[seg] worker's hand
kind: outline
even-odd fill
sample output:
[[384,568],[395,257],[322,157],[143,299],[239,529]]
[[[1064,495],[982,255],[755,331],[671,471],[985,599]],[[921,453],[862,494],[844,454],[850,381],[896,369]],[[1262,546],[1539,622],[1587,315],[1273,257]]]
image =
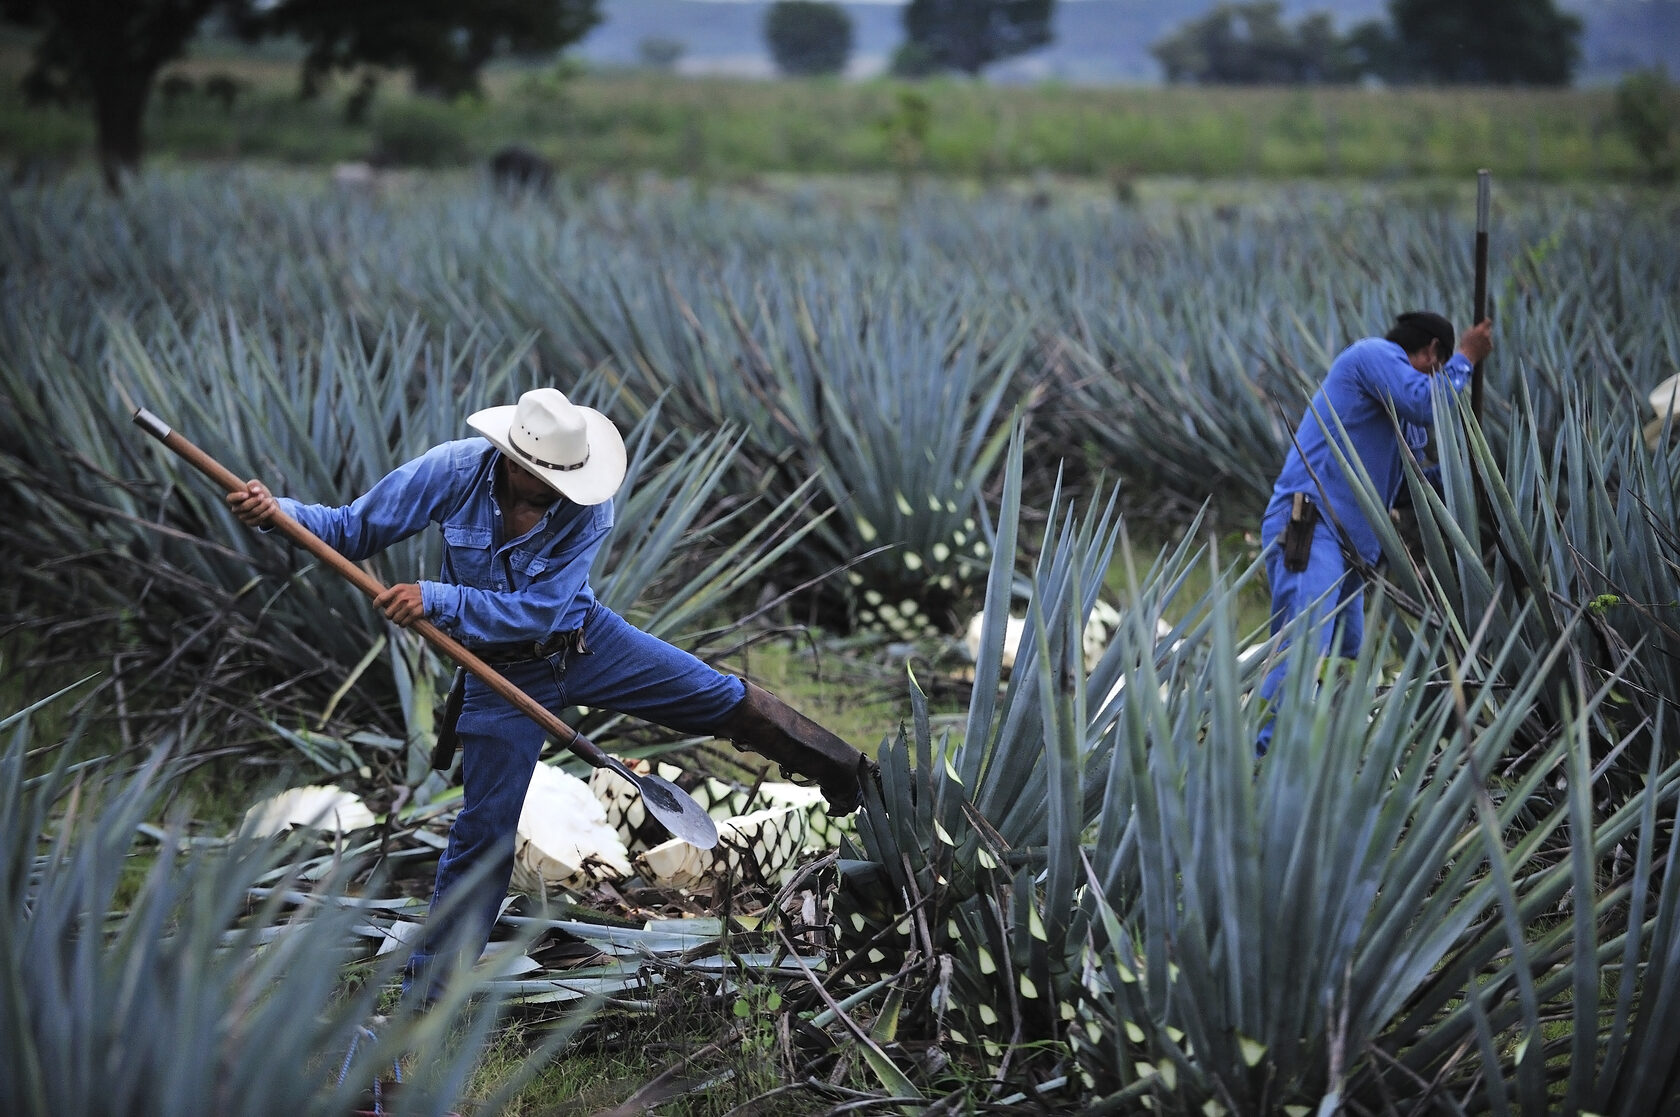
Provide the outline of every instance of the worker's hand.
[[374,599],[375,606],[384,612],[388,619],[400,627],[406,628],[424,617],[423,597],[421,587],[413,582],[389,586]]
[[244,524],[260,527],[268,525],[279,508],[275,499],[263,483],[253,478],[241,489],[228,493],[226,499],[232,510]]
[[1483,361],[1490,354],[1492,346],[1491,337],[1491,320],[1485,319],[1461,335],[1457,349],[1473,366]]

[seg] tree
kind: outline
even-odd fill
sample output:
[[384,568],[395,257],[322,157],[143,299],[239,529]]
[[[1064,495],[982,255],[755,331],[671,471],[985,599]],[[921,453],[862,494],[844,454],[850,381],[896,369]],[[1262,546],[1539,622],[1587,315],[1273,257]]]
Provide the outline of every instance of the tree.
[[1294,31],[1298,80],[1310,83],[1350,83],[1358,80],[1363,71],[1350,39],[1341,36],[1335,31],[1333,19],[1328,13],[1320,12],[1304,17]]
[[1353,27],[1343,41],[1350,68],[1357,74],[1374,76],[1390,83],[1403,83],[1408,79],[1400,63],[1399,50],[1390,27],[1383,20],[1366,20]]
[[1397,73],[1416,80],[1507,85],[1568,85],[1579,61],[1582,22],[1578,16],[1558,11],[1554,0],[1478,0],[1474,4],[1458,0],[1389,0]]
[[1320,13],[1308,16],[1292,29],[1281,21],[1281,4],[1271,0],[1260,2],[1221,4],[1202,18],[1188,23],[1150,48],[1164,67],[1168,82],[1194,82],[1210,84],[1272,84],[1314,82],[1349,82],[1360,76],[1347,42],[1336,33],[1329,14]]
[[364,64],[410,69],[418,89],[450,95],[478,90],[478,70],[498,50],[529,51],[557,49],[580,38],[598,19],[595,0],[405,0],[36,0],[0,0],[0,18],[40,30],[32,66],[21,83],[26,96],[34,103],[92,101],[97,152],[106,186],[120,192],[124,174],[137,172],[142,158],[144,111],[160,69],[183,54],[203,20],[214,9],[226,10],[232,24],[248,37],[293,33],[308,46],[301,85],[307,94],[330,72]]
[[654,70],[667,71],[673,70],[686,50],[686,44],[681,40],[664,36],[645,36],[638,41],[637,48],[638,58],[643,66]]
[[764,24],[764,37],[778,69],[785,74],[803,76],[838,73],[845,68],[853,47],[853,26],[851,18],[841,5],[823,0],[777,0],[767,11]]
[[1666,182],[1675,178],[1676,162],[1673,140],[1677,115],[1674,103],[1674,89],[1662,68],[1639,70],[1623,78],[1616,88],[1614,116],[1618,130],[1626,137],[1645,167],[1646,173],[1653,182]]
[[149,95],[161,67],[180,55],[208,11],[219,0],[5,0],[0,12],[8,21],[41,29],[32,64],[21,85],[27,98],[34,103],[91,100],[96,126],[98,161],[108,190],[120,192],[123,173],[138,171],[142,151],[142,124]]
[[599,21],[596,0],[404,0],[282,0],[263,7],[251,0],[238,0],[242,7],[241,29],[249,36],[293,35],[307,46],[301,78],[303,95],[310,96],[331,72],[369,65],[409,70],[417,91],[447,97],[479,93],[479,71],[499,51],[521,54],[548,53],[578,40]]
[[975,74],[989,63],[1047,45],[1052,39],[1051,19],[1055,0],[910,0],[902,15],[908,40],[923,51],[933,67]]

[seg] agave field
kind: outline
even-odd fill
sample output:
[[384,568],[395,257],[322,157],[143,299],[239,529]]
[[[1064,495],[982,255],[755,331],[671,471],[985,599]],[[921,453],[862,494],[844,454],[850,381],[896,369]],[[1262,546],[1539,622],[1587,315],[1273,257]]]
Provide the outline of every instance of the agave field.
[[[0,1109],[20,1113],[345,1112],[383,1065],[409,1065],[404,1112],[496,1111],[597,1016],[660,1006],[650,974],[728,1008],[695,1065],[732,1048],[777,1071],[757,1097],[645,1069],[659,1112],[980,1111],[1213,1114],[1659,1113],[1680,1110],[1680,692],[1680,445],[1647,398],[1680,368],[1680,211],[1671,195],[1511,194],[1496,207],[1492,275],[1497,338],[1482,417],[1442,397],[1437,488],[1410,462],[1403,529],[1368,495],[1385,549],[1363,653],[1322,671],[1242,620],[1262,577],[1250,536],[1307,394],[1339,347],[1420,306],[1463,317],[1471,286],[1470,200],[1374,188],[1266,188],[1220,204],[1074,200],[1033,207],[928,188],[883,208],[812,190],[752,196],[653,184],[511,200],[464,178],[415,179],[376,195],[336,193],[302,173],[197,170],[152,175],[116,202],[85,180],[0,195],[0,532],[5,671]],[[467,977],[438,1014],[361,1030],[387,1004],[396,961],[358,948],[451,793],[427,767],[445,667],[298,552],[240,527],[212,488],[131,429],[133,408],[146,405],[230,467],[312,500],[349,499],[402,459],[461,433],[466,412],[550,383],[617,418],[632,471],[593,577],[599,597],[649,630],[715,658],[790,631],[900,707],[868,732],[881,774],[846,836],[778,895],[721,885],[693,904],[730,931],[708,951],[654,925],[615,940],[645,983],[574,1000],[499,1092],[466,1085],[487,1037],[533,1012],[517,983]],[[381,814],[376,839],[351,847],[222,837],[178,790],[230,768],[263,779],[354,785]],[[567,715],[609,750],[664,748],[698,770],[715,754],[597,710]],[[419,538],[371,562],[386,583],[426,576],[436,545]],[[1278,654],[1297,660],[1272,711],[1249,696]],[[978,646],[958,669],[950,650],[978,612]],[[1255,729],[1275,712],[1273,752],[1254,760]]]

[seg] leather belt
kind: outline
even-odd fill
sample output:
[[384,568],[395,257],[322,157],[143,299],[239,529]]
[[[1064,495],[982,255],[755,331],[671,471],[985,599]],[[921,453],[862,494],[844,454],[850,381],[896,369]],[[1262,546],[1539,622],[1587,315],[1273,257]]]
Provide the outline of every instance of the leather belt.
[[583,637],[583,628],[554,633],[540,641],[480,645],[469,649],[491,666],[503,666],[545,659],[563,651],[586,652]]

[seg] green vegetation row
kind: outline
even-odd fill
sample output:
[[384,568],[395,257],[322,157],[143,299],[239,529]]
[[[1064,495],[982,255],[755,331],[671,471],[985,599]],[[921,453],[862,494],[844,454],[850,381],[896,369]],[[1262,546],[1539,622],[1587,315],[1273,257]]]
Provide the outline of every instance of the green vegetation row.
[[[1257,89],[1008,87],[950,78],[919,82],[757,81],[648,74],[577,74],[571,70],[492,70],[484,98],[446,102],[408,95],[393,76],[381,86],[362,124],[345,123],[346,104],[356,92],[346,81],[309,103],[297,100],[293,68],[277,63],[201,61],[179,65],[192,91],[153,98],[145,124],[149,154],[166,160],[255,160],[314,165],[369,159],[436,167],[479,165],[504,144],[519,142],[551,158],[561,171],[590,177],[644,171],[716,182],[775,172],[925,174],[986,180],[1042,173],[1127,179],[1150,175],[1220,177],[1389,179],[1468,176],[1485,166],[1504,179],[1612,181],[1641,178],[1648,167],[1616,125],[1613,90],[1262,88]],[[0,153],[16,161],[91,159],[93,128],[86,111],[27,108],[9,80],[0,92]],[[206,77],[221,74],[243,84],[230,107],[203,92]]]
[[[397,460],[459,433],[464,411],[542,382],[566,385],[614,413],[645,457],[648,524],[666,499],[704,502],[683,515],[718,522],[720,546],[744,541],[742,505],[824,512],[770,578],[784,590],[810,585],[798,615],[841,630],[879,624],[917,639],[961,630],[984,566],[985,492],[1013,411],[1032,418],[1035,495],[1048,493],[1060,468],[1081,484],[1102,474],[1124,479],[1127,507],[1182,517],[1210,497],[1225,528],[1251,529],[1309,387],[1349,338],[1382,330],[1399,309],[1469,303],[1468,199],[1327,190],[1252,195],[1216,205],[1124,207],[1106,199],[1033,209],[1002,196],[964,203],[935,191],[882,213],[841,194],[800,189],[766,201],[679,186],[638,191],[604,188],[509,204],[477,179],[408,182],[379,197],[335,190],[315,178],[221,172],[155,176],[121,204],[99,198],[91,183],[7,196],[1,371],[12,400],[6,431],[17,512],[3,530],[41,575],[28,608],[91,592],[59,557],[84,554],[108,579],[106,607],[123,615],[160,585],[117,560],[125,552],[173,556],[182,544],[126,524],[157,515],[143,489],[132,494],[109,542],[79,540],[80,501],[114,499],[97,477],[146,486],[171,473],[126,429],[128,403],[143,402],[283,490],[325,500],[361,492]],[[1680,363],[1671,210],[1657,197],[1590,206],[1549,193],[1498,208],[1493,290],[1501,325],[1486,426],[1503,440],[1514,396],[1526,390],[1548,438],[1568,401],[1584,393],[1628,412]],[[286,593],[301,604],[269,650],[304,676],[330,661],[346,673],[383,629],[350,590],[299,579]],[[240,533],[212,495],[183,482],[167,499],[219,543],[171,566],[233,592],[252,558],[285,570],[285,553]],[[653,547],[611,603],[627,609],[702,552],[653,527],[623,530],[601,577],[609,595],[635,539]],[[430,568],[419,544],[393,555],[388,581]],[[299,627],[320,607],[349,620],[322,639]],[[709,580],[704,602],[722,603],[754,576]],[[650,478],[688,456],[714,463],[654,485]],[[672,632],[693,629],[706,606],[673,613]],[[49,515],[33,508],[62,488],[64,503]],[[92,472],[55,468],[69,454]]]
[[[355,597],[232,521],[219,497],[131,430],[131,406],[144,401],[233,467],[322,500],[357,493],[395,461],[460,430],[461,414],[539,383],[559,383],[618,417],[638,470],[600,574],[603,597],[692,646],[787,591],[796,613],[873,650],[884,633],[915,656],[903,726],[880,726],[882,774],[832,901],[843,937],[821,995],[793,982],[781,1003],[801,1067],[865,1064],[888,1096],[994,1100],[1044,1090],[1058,1109],[1231,1113],[1279,1110],[1648,1114],[1674,1103],[1678,1083],[1675,709],[1680,705],[1680,443],[1645,437],[1649,391],[1680,368],[1680,267],[1672,199],[1635,193],[1586,200],[1556,191],[1498,194],[1492,272],[1498,331],[1483,423],[1457,409],[1436,440],[1442,488],[1408,466],[1409,536],[1366,496],[1387,557],[1367,648],[1319,682],[1300,650],[1274,711],[1247,698],[1277,653],[1236,620],[1239,594],[1260,575],[1245,540],[1308,390],[1338,348],[1412,307],[1469,304],[1470,197],[1300,186],[1180,205],[1085,199],[1039,205],[925,189],[881,208],[811,188],[765,197],[650,183],[510,201],[467,174],[391,184],[383,194],[337,193],[314,175],[200,171],[154,174],[117,202],[84,175],[54,189],[9,191],[0,210],[0,538],[19,571],[0,591],[8,628],[29,627],[42,653],[111,661],[82,707],[143,745],[199,725],[188,750],[226,749],[353,782],[363,768],[420,802],[437,673]],[[986,614],[955,729],[930,716],[928,661],[974,608]],[[1133,526],[1149,514],[1178,520],[1185,540],[1110,580]],[[7,848],[34,851],[56,799],[11,815]],[[1108,645],[1086,656],[1085,623],[1118,588],[1125,607]],[[418,545],[381,560],[384,581],[428,571],[436,558]],[[30,913],[68,909],[19,903],[6,942],[58,937]],[[1279,719],[1273,752],[1256,769],[1250,742],[1266,713]],[[1007,612],[1028,617],[1012,671],[1001,666]],[[70,999],[32,1037],[99,1010]],[[112,940],[113,968],[147,974],[118,953],[149,939]],[[22,894],[43,877],[24,859],[11,877]]]
[[[1005,463],[974,692],[960,736],[933,730],[925,697],[913,685],[911,717],[886,749],[833,903],[841,941],[821,979],[740,972],[738,1012],[762,1045],[774,1013],[792,1078],[867,1065],[882,1103],[959,1105],[1032,1096],[1055,1110],[1200,1113],[1380,1111],[1647,1114],[1680,1099],[1680,1038],[1668,1019],[1680,990],[1680,888],[1674,884],[1680,769],[1664,736],[1674,705],[1672,603],[1601,597],[1575,608],[1568,568],[1595,565],[1623,592],[1673,566],[1676,454],[1650,463],[1636,426],[1587,408],[1571,412],[1555,459],[1526,450],[1496,461],[1468,415],[1441,440],[1447,490],[1424,507],[1428,545],[1414,562],[1384,519],[1384,545],[1400,566],[1375,639],[1320,686],[1298,641],[1271,754],[1257,769],[1250,746],[1263,712],[1243,699],[1267,666],[1241,657],[1230,604],[1252,566],[1227,570],[1196,600],[1178,602],[1189,569],[1210,559],[1188,542],[1133,575],[1134,599],[1095,665],[1082,647],[1082,627],[1125,526],[1108,499],[1052,504],[1047,524],[1023,529],[1025,444],[1018,428]],[[71,785],[67,742],[35,743],[17,716],[0,801],[8,916],[0,924],[0,961],[11,989],[1,1094],[11,1112],[332,1112],[394,1057],[422,1051],[405,1112],[448,1112],[494,1017],[488,1004],[449,1042],[465,981],[444,1012],[393,1022],[350,1055],[389,968],[339,970],[354,930],[328,903],[312,916],[269,903],[242,914],[251,887],[285,872],[272,848],[200,841],[192,857],[160,857],[128,899],[117,887],[140,821],[150,817],[166,752],[132,778],[95,761]],[[1561,550],[1563,561],[1527,571],[1483,567],[1472,468],[1488,479],[1503,554]],[[1006,610],[1024,573],[1029,626],[1007,679],[1001,669]],[[1668,648],[1601,651],[1605,633],[1626,631],[1625,608]],[[77,1068],[86,1050],[114,1050],[92,1095]],[[370,868],[332,859],[339,873],[316,887],[325,900]],[[54,950],[92,912],[116,931]],[[573,1013],[513,1081],[533,1072],[580,1021]],[[1620,493],[1568,480],[1597,470],[1615,475]],[[29,753],[59,758],[45,776],[27,779]],[[205,1042],[135,1044],[134,1035],[175,1039],[192,1028]],[[149,1010],[172,1021],[173,1032],[135,1027]],[[1173,604],[1182,616],[1163,638],[1156,626]],[[1420,499],[1429,487],[1414,465],[1407,478]]]

